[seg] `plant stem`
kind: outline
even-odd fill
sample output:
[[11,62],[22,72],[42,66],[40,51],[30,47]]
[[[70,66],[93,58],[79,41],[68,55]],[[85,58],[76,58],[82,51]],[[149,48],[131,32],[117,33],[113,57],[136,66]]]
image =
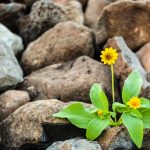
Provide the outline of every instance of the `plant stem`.
[[[111,64],[111,70],[112,84],[112,94],[113,104],[115,101],[115,96],[114,83],[114,71],[113,64]],[[115,116],[115,124],[117,122],[116,115],[116,110],[114,110]]]
[[114,72],[113,65],[111,65],[111,70],[112,82],[112,94],[113,104],[115,101],[115,97],[114,84]]

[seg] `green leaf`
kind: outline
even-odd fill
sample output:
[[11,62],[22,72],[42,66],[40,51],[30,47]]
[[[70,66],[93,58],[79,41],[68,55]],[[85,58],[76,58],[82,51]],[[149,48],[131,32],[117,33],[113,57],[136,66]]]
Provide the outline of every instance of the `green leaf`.
[[141,147],[143,138],[143,123],[141,119],[139,118],[134,117],[128,113],[124,113],[122,116],[123,123],[126,127],[133,141],[137,146],[139,148]]
[[91,113],[87,111],[86,110],[83,105],[82,103],[77,103],[79,102],[71,104],[59,112],[53,115],[55,117],[63,118],[67,118],[71,123],[80,128],[82,128],[86,129],[88,124],[91,120],[97,116],[95,113]]
[[93,84],[93,85],[90,91],[90,98],[93,105],[98,108],[104,110],[108,110],[108,100],[103,90],[102,91],[102,87],[97,83]]
[[141,77],[138,71],[136,70],[134,70],[128,77],[125,81],[124,84],[122,92],[122,98],[124,103],[126,104],[132,97],[137,96],[139,95],[143,82]]
[[147,99],[142,97],[141,99],[140,97],[141,103],[141,107],[144,108],[149,108],[150,110],[150,100]]
[[144,127],[145,128],[150,128],[150,110],[145,110],[147,111],[143,111],[142,113],[143,117],[142,119]]
[[95,118],[89,122],[87,129],[86,134],[87,139],[92,140],[96,139],[108,125],[109,125],[110,121],[108,118],[103,120],[102,120],[98,117]]
[[113,110],[117,110],[119,113],[123,113],[123,112],[127,111],[127,106],[123,104],[116,102],[114,103],[113,104]]
[[136,109],[131,109],[130,112],[131,115],[138,118],[143,118],[142,114]]

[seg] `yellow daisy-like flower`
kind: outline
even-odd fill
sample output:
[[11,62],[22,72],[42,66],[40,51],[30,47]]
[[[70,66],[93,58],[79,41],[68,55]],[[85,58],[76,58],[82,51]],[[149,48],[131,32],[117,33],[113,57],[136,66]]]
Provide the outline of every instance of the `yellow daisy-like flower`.
[[141,105],[141,101],[138,97],[134,97],[130,99],[127,103],[128,106],[129,104],[129,107],[135,109],[140,107]]
[[98,110],[97,113],[97,114],[100,118],[103,114],[103,110]]
[[106,48],[104,49],[106,50],[102,51],[102,55],[100,55],[101,59],[101,60],[104,64],[108,64],[109,65],[114,64],[118,57],[118,53],[117,53],[115,48],[114,50],[111,46],[110,48]]

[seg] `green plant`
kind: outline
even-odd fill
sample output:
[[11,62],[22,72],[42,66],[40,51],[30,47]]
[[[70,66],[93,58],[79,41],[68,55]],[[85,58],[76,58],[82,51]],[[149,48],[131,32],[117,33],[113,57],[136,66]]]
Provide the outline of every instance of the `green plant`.
[[[92,140],[96,139],[102,132],[103,130],[109,126],[118,126],[122,124],[126,127],[130,135],[130,136],[136,145],[140,148],[142,144],[143,136],[143,132],[144,128],[150,128],[150,102],[149,100],[142,97],[138,98],[143,83],[140,75],[138,71],[134,70],[128,77],[125,81],[124,84],[122,92],[122,97],[123,103],[115,102],[114,89],[114,83],[113,68],[112,64],[115,62],[111,61],[109,65],[111,65],[112,77],[112,96],[113,102],[112,107],[112,111],[109,110],[109,105],[107,97],[101,86],[97,83],[93,84],[93,85],[90,91],[90,98],[93,105],[93,106],[89,108],[85,107],[84,106],[81,102],[77,102],[73,103],[66,107],[64,109],[53,115],[55,117],[63,118],[67,118],[71,123],[80,128],[86,129],[86,135],[87,139]],[[117,113],[121,114],[121,116],[117,121]]]

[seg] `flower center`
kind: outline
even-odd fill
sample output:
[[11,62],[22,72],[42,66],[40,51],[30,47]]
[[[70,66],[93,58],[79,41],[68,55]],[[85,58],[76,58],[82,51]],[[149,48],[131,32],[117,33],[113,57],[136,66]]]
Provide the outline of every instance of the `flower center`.
[[127,106],[128,104],[130,108],[134,108],[135,109],[140,107],[141,103],[140,99],[138,97],[135,97],[131,98],[127,104]]
[[111,60],[112,58],[113,57],[109,54],[108,54],[105,56],[107,60]]
[[97,114],[100,118],[103,114],[103,110],[98,110],[97,113]]

